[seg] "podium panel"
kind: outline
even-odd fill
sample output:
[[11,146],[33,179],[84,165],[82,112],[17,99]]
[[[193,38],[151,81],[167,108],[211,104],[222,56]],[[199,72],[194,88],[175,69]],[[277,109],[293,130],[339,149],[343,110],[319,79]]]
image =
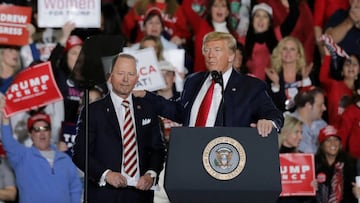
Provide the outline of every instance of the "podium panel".
[[276,202],[281,190],[281,181],[279,164],[278,139],[275,130],[267,137],[263,138],[257,133],[257,129],[251,128],[229,127],[195,128],[182,127],[177,128],[172,128],[170,139],[165,175],[165,186],[168,196],[172,203],[230,203],[234,202],[239,203],[267,203]]

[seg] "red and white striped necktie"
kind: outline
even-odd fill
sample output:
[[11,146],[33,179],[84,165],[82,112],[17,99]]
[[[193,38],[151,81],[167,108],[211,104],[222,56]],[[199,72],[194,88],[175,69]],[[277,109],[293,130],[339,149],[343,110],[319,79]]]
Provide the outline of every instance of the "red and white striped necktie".
[[137,162],[136,137],[135,130],[129,105],[129,101],[125,100],[123,100],[122,105],[125,109],[125,113],[123,131],[124,136],[123,137],[124,160],[123,163],[124,171],[131,177],[135,176],[137,172]]

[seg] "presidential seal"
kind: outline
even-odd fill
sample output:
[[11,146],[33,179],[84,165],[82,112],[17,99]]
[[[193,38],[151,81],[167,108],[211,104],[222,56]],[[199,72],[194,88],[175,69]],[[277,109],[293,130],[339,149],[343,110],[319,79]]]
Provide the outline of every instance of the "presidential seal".
[[218,137],[209,142],[205,148],[203,152],[203,165],[205,169],[210,175],[216,179],[221,180],[229,180],[234,178],[240,174],[244,168],[246,163],[246,154],[244,149],[240,143],[236,140],[232,138],[228,137]]

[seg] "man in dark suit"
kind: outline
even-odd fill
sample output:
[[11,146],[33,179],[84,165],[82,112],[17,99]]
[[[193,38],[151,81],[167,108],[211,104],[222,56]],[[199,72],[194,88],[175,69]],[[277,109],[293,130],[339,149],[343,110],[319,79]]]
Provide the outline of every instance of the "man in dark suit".
[[[271,99],[266,92],[266,84],[261,80],[248,76],[240,74],[233,70],[232,65],[235,55],[236,45],[236,41],[229,33],[215,32],[211,32],[204,37],[203,44],[203,53],[208,72],[201,72],[195,73],[187,77],[184,86],[180,101],[176,102],[171,102],[151,93],[138,92],[137,96],[143,96],[153,103],[160,115],[181,123],[185,126],[204,126],[208,127],[215,126],[246,127],[257,127],[259,134],[264,137],[268,135],[274,127],[278,130],[282,127],[283,121],[283,115],[274,105]],[[204,105],[203,101],[212,82],[212,80],[216,82],[212,95],[212,101],[207,115],[203,114],[201,109]],[[199,117],[205,117],[205,123],[197,125]]]
[[[104,202],[111,203],[113,202],[132,203],[136,202],[141,203],[152,202],[153,196],[152,188],[162,168],[165,152],[163,142],[161,138],[159,122],[158,118],[149,102],[141,98],[134,98],[131,93],[138,79],[138,75],[136,69],[136,60],[132,55],[126,54],[119,54],[114,60],[109,81],[113,89],[104,98],[89,105],[89,133],[88,137],[89,143],[89,158],[88,175],[89,179],[88,190],[88,198],[89,202]],[[74,149],[73,160],[80,169],[84,171],[85,155],[85,110],[83,110],[78,123],[78,130]],[[130,108],[123,106],[125,102]],[[126,152],[131,146],[131,152]],[[134,135],[128,137],[127,134]],[[129,154],[133,157],[128,158]]]

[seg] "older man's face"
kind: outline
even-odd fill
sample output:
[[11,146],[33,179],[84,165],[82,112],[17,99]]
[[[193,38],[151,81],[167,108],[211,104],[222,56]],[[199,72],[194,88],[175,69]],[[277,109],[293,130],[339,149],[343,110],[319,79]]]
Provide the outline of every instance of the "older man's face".
[[231,68],[235,55],[233,51],[229,49],[226,41],[222,40],[215,40],[217,41],[212,41],[206,42],[204,47],[203,48],[203,54],[205,59],[205,63],[209,71],[219,71],[224,73],[225,72],[230,68]]

